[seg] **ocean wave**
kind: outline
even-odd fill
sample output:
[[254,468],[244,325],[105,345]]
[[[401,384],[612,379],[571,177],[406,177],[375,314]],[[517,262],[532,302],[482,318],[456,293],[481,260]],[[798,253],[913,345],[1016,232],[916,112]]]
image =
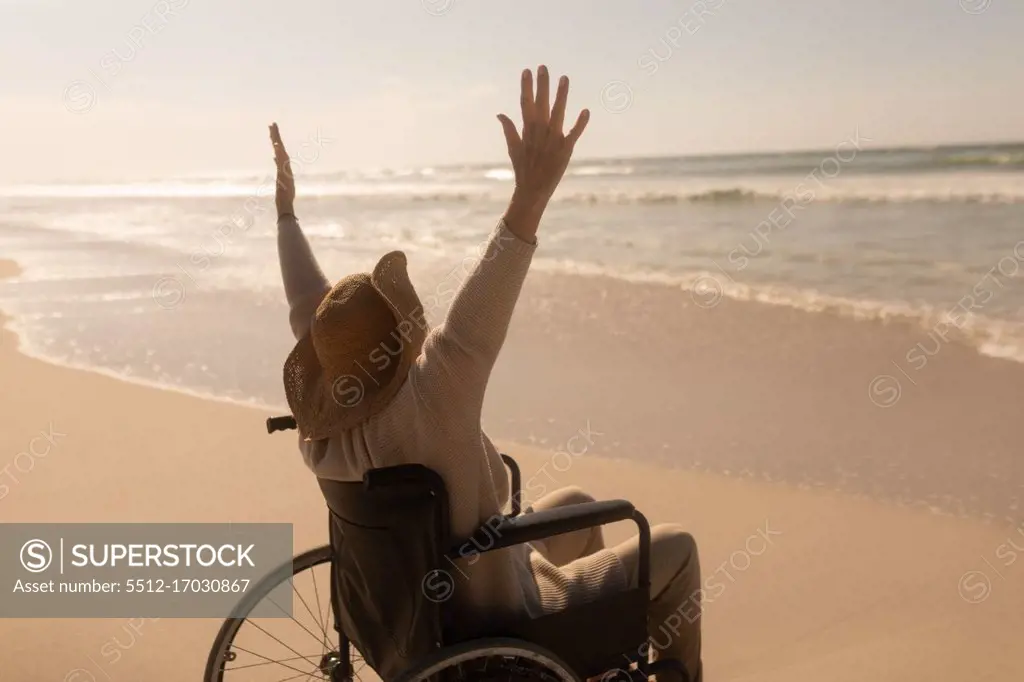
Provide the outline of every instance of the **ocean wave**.
[[[842,160],[843,174],[872,177],[914,174],[939,177],[962,173],[975,174],[1016,175],[1024,171],[1024,143],[943,146],[926,148],[889,148],[861,149],[849,160],[839,148],[772,153],[689,155],[671,155],[651,157],[626,157],[580,160],[567,170],[566,177],[581,181],[620,178],[634,182],[641,178],[659,181],[678,179],[694,180],[716,178],[723,184],[730,178],[761,177],[766,178],[803,177],[830,162]],[[416,184],[461,183],[493,185],[512,181],[512,171],[507,163],[474,163],[400,168],[327,169],[311,168],[298,172],[303,184],[312,183],[327,185],[387,185],[399,182]],[[248,170],[234,169],[191,173],[174,177],[126,178],[119,182],[111,182],[108,191],[122,191],[117,187],[161,187],[176,186],[185,187],[196,196],[217,195],[226,186],[255,187],[272,181],[272,168],[261,167]],[[81,186],[52,184],[28,188],[35,192],[81,192]],[[0,187],[0,197],[11,189]]]
[[945,166],[959,168],[965,167],[982,168],[1003,169],[1011,167],[1024,167],[1024,152],[1007,152],[993,153],[972,153],[952,154],[942,157],[935,165],[939,167]]
[[[730,282],[722,284],[720,289],[712,288],[711,293],[732,299],[788,307],[808,312],[831,314],[845,318],[864,321],[899,322],[914,325],[925,334],[941,332],[943,339],[954,339],[984,355],[1024,363],[1024,323],[976,315],[962,319],[952,317],[949,310],[927,305],[898,301],[885,301],[849,298],[824,294],[820,292],[773,286],[749,286]],[[693,292],[695,301],[708,294],[705,288],[709,280],[694,277],[685,288]],[[714,277],[714,273],[705,273],[702,278]]]
[[608,164],[604,165],[586,165],[575,168],[570,168],[565,175],[572,176],[583,176],[587,177],[602,176],[630,175],[635,172],[635,167],[627,165]]
[[830,314],[853,320],[911,324],[921,329],[923,333],[935,332],[941,324],[945,337],[957,340],[984,355],[1024,363],[1024,323],[978,315],[956,320],[950,317],[949,310],[929,305],[904,301],[888,301],[837,296],[813,290],[781,285],[740,283],[723,276],[720,272],[698,271],[677,274],[633,271],[567,260],[537,259],[536,268],[547,272],[589,277],[607,277],[637,284],[653,284],[677,287],[689,292],[695,304],[705,308],[715,307],[723,299],[766,304],[791,308],[811,313]]
[[[946,185],[892,187],[836,184],[817,187],[810,182],[795,180],[783,188],[756,188],[740,185],[671,189],[640,188],[624,190],[608,187],[596,187],[591,190],[566,185],[553,198],[554,202],[567,204],[670,205],[677,204],[728,205],[793,201],[800,205],[811,203],[880,204],[926,203],[931,204],[1024,204],[1024,183],[986,191],[970,185],[954,187]],[[168,183],[158,184],[0,187],[0,197],[22,197],[64,199],[171,199],[194,198],[218,199],[245,198],[257,195],[257,187],[240,184],[223,185]],[[508,201],[508,191],[504,188],[433,183],[428,185],[400,184],[370,186],[347,184],[312,183],[304,186],[303,196],[341,199],[354,202],[421,203],[491,203]]]
[[1024,203],[1024,187],[1019,191],[971,192],[948,189],[895,191],[838,189],[813,194],[794,191],[759,191],[741,187],[730,187],[700,191],[602,192],[586,192],[568,193],[555,197],[555,202],[591,204],[630,204],[645,205],[668,204],[710,204],[777,203],[787,200],[796,201],[800,206],[809,203],[880,204],[919,203],[944,204],[958,203],[969,204],[1013,204]]
[[759,192],[740,187],[723,188],[698,191],[645,191],[623,192],[610,191],[596,192],[568,192],[555,196],[554,201],[562,203],[593,204],[631,204],[646,205],[689,203],[723,203],[743,203],[759,201],[779,201],[785,196]]

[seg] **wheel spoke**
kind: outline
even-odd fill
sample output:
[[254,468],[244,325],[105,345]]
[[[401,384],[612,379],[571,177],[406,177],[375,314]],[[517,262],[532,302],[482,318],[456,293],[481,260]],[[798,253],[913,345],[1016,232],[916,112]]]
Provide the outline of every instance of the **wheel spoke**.
[[[300,658],[314,664],[318,668],[318,664],[311,661],[308,657],[304,656],[281,640],[273,635],[253,621],[248,621],[251,625],[279,643]],[[267,660],[273,660],[255,653],[256,652],[250,652],[235,645],[233,647]],[[288,667],[299,672],[303,672],[293,667],[285,665],[284,667]]]
[[317,612],[320,616],[319,624],[324,634],[324,651],[326,652],[330,650],[327,641],[328,637],[326,624],[327,620],[321,609],[321,602],[319,596],[318,588],[316,580],[316,572],[314,566],[310,571],[313,583],[316,603],[317,605]]
[[[327,632],[323,625],[318,622],[316,616],[315,616],[305,600],[295,586],[295,582],[293,579],[292,584],[293,591],[302,603],[310,615],[318,625],[320,625],[323,636],[322,642],[326,645]],[[314,633],[310,632],[311,636]]]
[[[267,659],[261,662],[243,665],[223,669],[226,671],[234,671],[244,669],[283,663],[288,661],[303,660],[310,661],[310,657],[303,655],[281,659],[270,659],[245,649],[236,645],[233,648],[254,656]],[[314,657],[319,654],[313,654]]]
[[306,673],[304,672],[297,675],[287,677],[277,681],[278,682],[286,682],[297,679],[304,676],[307,680],[312,677],[312,673]]
[[[262,580],[257,583],[253,601],[247,600],[241,604],[244,608],[225,622],[211,652],[208,665],[209,679],[224,682],[239,677],[247,678],[262,669],[268,671],[276,665],[286,672],[285,680],[313,679],[318,680],[326,679],[323,669],[330,667],[338,657],[339,645],[332,642],[335,638],[328,630],[324,607],[320,602],[319,586],[316,574],[317,567],[331,565],[332,553],[329,546],[321,546],[293,557],[290,579],[293,591],[314,621],[313,630],[302,623],[297,614],[292,614],[273,598],[272,593],[283,581]],[[250,616],[262,601],[269,601],[283,615],[316,641],[321,654],[305,655],[295,648],[312,649],[300,636],[288,635],[287,625],[276,628],[258,622]],[[240,637],[244,645],[250,637],[241,634],[246,623],[250,623],[254,628],[289,652],[277,651],[276,647],[260,641],[258,635],[250,646],[261,650],[272,649],[265,655],[237,645],[235,640]],[[304,595],[297,589],[296,580],[301,574],[311,570],[317,608],[314,612]],[[249,670],[245,675],[227,675],[231,670]],[[235,652],[252,656],[249,660],[239,660]],[[303,670],[302,661],[310,667]]]
[[306,627],[294,617],[294,615],[289,614],[285,609],[268,596],[267,599],[284,614],[291,620],[294,622],[314,639],[318,644],[322,644],[322,639]]

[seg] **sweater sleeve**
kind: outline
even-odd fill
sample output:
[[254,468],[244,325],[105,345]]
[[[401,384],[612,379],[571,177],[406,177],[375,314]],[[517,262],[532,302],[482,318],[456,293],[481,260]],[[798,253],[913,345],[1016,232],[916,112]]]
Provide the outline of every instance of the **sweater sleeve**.
[[324,275],[296,218],[290,215],[279,217],[277,238],[279,259],[285,291],[290,310],[289,316],[291,327],[296,338],[301,338],[308,332],[313,317],[321,301],[330,288],[330,283]]
[[515,236],[502,221],[492,233],[481,255],[470,268],[458,268],[452,275],[466,274],[454,298],[444,321],[428,335],[415,369],[415,386],[420,399],[439,422],[447,428],[467,427],[478,433],[485,388],[492,369],[506,337],[511,318],[536,247]]

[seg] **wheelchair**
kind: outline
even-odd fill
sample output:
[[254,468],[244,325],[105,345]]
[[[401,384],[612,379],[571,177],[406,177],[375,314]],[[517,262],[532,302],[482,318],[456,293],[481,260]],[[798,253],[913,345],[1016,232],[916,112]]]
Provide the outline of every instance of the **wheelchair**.
[[[446,599],[455,588],[451,562],[467,544],[449,538],[448,499],[441,476],[423,465],[403,465],[367,471],[361,483],[318,480],[328,508],[330,543],[298,555],[254,585],[220,628],[207,659],[204,682],[315,680],[348,682],[379,677],[386,682],[511,682],[577,682],[598,677],[603,682],[642,682],[655,673],[672,672],[669,678],[690,682],[683,663],[672,658],[648,662],[647,612],[650,595],[650,528],[644,516],[625,500],[599,501],[521,515],[521,476],[513,458],[501,454],[511,476],[511,513],[481,528],[470,540],[482,553],[628,519],[636,524],[641,535],[637,586],[557,613],[465,630]],[[254,608],[291,576],[292,612],[274,602],[284,618],[251,618]],[[267,419],[268,433],[296,428],[295,419],[290,416]],[[281,628],[289,630],[287,642]]]

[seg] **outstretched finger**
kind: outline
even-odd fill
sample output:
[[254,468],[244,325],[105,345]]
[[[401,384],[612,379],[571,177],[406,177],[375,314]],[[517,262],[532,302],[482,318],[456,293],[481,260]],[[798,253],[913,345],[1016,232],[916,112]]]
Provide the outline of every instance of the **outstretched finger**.
[[562,76],[559,80],[554,104],[552,109],[550,127],[553,132],[560,134],[562,130],[569,86],[569,81],[566,76]]
[[575,144],[582,134],[589,121],[590,113],[588,109],[585,109],[580,112],[576,122],[566,137],[566,140],[571,146]]
[[287,162],[289,158],[280,135],[279,129],[276,123],[273,123],[270,127],[270,134],[275,156],[275,160],[280,166],[283,162]]
[[522,73],[521,80],[521,110],[524,126],[532,123],[534,119],[535,109],[533,86],[533,77],[532,73],[529,69],[525,69]]
[[271,124],[270,131],[271,139],[274,150],[274,155],[277,172],[277,184],[280,188],[289,192],[293,191],[294,179],[289,156],[281,139],[277,124]]
[[503,114],[499,114],[498,119],[502,126],[507,145],[509,155],[511,160],[515,161],[522,143],[519,133],[515,125],[511,119]]
[[536,113],[539,121],[546,123],[550,118],[549,95],[549,74],[546,66],[540,65],[537,71],[537,82]]

